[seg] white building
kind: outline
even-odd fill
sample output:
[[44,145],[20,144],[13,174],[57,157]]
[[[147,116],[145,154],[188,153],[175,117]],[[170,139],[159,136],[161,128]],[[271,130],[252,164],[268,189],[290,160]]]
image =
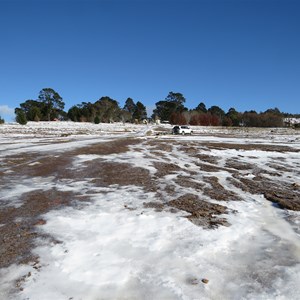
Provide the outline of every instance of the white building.
[[287,126],[292,127],[297,126],[297,128],[300,124],[300,118],[284,118],[284,124]]

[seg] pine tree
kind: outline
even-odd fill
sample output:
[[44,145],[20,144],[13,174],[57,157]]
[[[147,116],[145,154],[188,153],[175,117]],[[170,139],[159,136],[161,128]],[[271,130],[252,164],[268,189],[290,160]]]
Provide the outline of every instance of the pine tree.
[[20,109],[20,110],[17,111],[16,120],[19,124],[24,125],[28,124],[27,123],[27,119],[25,114],[24,111]]
[[139,100],[136,104],[136,108],[133,114],[133,119],[138,120],[139,122],[143,120],[143,119],[147,119],[147,115],[146,108]]

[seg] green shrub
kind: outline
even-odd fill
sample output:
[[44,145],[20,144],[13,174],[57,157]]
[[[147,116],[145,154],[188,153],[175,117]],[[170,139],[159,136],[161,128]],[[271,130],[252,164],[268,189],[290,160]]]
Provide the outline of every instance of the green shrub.
[[97,124],[101,123],[100,122],[100,120],[99,116],[96,116],[94,119],[94,123]]

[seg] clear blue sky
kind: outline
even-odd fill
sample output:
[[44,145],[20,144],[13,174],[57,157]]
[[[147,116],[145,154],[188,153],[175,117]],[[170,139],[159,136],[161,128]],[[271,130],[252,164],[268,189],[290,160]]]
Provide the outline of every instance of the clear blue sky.
[[9,108],[14,108],[27,99],[36,99],[40,90],[46,87],[51,87],[61,95],[66,104],[66,111],[73,105],[86,101],[94,102],[103,96],[108,96],[119,101],[121,107],[129,96],[150,108],[154,107],[156,102],[165,98],[170,91],[181,92],[186,98],[186,107],[193,108],[203,101],[207,107],[217,105],[226,111],[231,107],[241,111],[254,109],[259,112],[276,107],[285,112],[300,113],[300,1],[286,0],[279,1],[265,0],[247,1],[243,0],[210,0],[205,1],[179,0],[74,0],[41,0],[37,1],[0,0],[0,115],[8,118]]

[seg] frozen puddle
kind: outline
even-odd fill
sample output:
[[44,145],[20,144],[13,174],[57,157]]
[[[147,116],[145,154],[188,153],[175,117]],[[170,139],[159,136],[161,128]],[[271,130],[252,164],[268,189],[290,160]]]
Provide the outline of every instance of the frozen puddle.
[[[237,214],[228,215],[231,227],[221,227],[215,230],[205,230],[194,225],[183,217],[183,213],[157,212],[143,207],[143,202],[155,201],[154,193],[145,194],[142,189],[133,186],[125,187],[114,186],[110,189],[97,188],[98,194],[93,194],[91,203],[81,203],[79,208],[67,208],[50,212],[45,215],[47,223],[39,228],[63,243],[54,244],[40,239],[39,246],[33,251],[40,256],[40,270],[38,271],[29,266],[24,272],[31,271],[31,276],[27,277],[19,294],[14,295],[14,299],[176,299],[300,299],[300,246],[299,237],[291,228],[290,224],[277,214],[283,214],[260,196],[243,201],[230,203],[229,207],[238,210]],[[19,276],[20,268],[17,273],[15,267],[11,266],[3,275],[11,280],[14,273]],[[210,280],[207,284],[202,283],[203,278]]]

